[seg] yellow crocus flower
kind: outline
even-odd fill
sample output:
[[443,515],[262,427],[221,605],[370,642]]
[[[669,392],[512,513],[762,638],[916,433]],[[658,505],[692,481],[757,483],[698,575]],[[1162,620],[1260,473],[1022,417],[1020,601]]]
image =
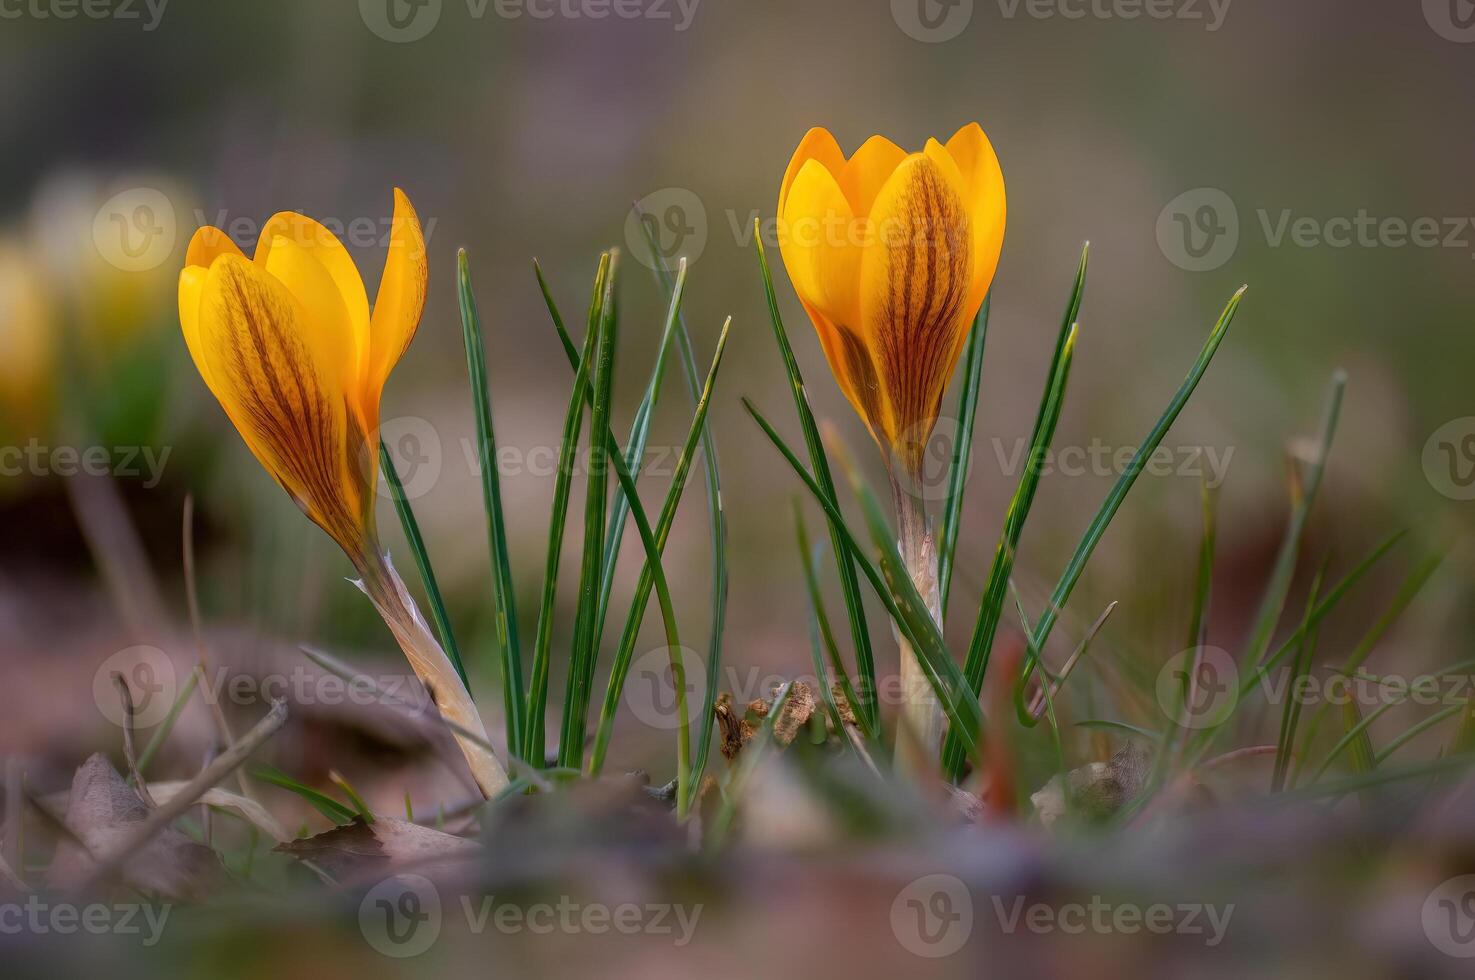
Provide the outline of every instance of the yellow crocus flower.
[[[827,129],[810,129],[791,158],[778,195],[778,231],[783,260],[798,295],[815,328],[838,384],[883,451],[895,494],[901,557],[935,620],[941,619],[936,549],[925,507],[917,492],[924,482],[925,449],[936,423],[944,392],[964,348],[970,327],[990,288],[1002,247],[1006,214],[1005,188],[999,161],[983,129],[974,122],[960,129],[945,145],[929,138],[923,151],[908,153],[883,136],[872,136],[848,160]],[[899,637],[904,723],[898,737],[898,760],[905,769],[934,770],[942,717],[936,698],[914,654]]]
[[1004,183],[998,159],[982,128],[975,122],[962,128],[945,145],[929,138],[924,151],[908,153],[883,136],[872,136],[847,160],[833,136],[823,128],[810,129],[791,158],[778,196],[781,253],[797,294],[813,322],[836,380],[883,450],[916,477],[947,384],[961,354],[973,320],[991,284],[1002,247],[1006,210]]
[[51,424],[55,399],[55,381],[61,319],[40,263],[24,244],[8,238],[0,238],[0,438],[19,444],[33,436],[45,438]]
[[179,312],[184,338],[200,374],[256,458],[307,515],[339,544],[362,576],[362,584],[445,717],[477,737],[471,740],[458,732],[458,740],[481,790],[491,796],[508,782],[502,766],[485,745],[485,730],[466,690],[378,543],[374,516],[381,392],[388,376],[415,334],[424,305],[428,273],[425,243],[419,220],[407,197],[396,188],[388,252],[376,300],[371,310],[363,281],[347,250],[327,228],[305,215],[282,211],[266,222],[249,261],[224,231],[205,225],[192,236],[179,282]]

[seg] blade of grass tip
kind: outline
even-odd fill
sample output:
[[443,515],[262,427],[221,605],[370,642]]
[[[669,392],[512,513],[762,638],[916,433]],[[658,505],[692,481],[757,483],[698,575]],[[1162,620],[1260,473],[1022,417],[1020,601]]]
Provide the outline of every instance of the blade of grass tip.
[[1395,752],[1416,737],[1464,710],[1464,704],[1452,705],[1417,723],[1393,739],[1376,754],[1375,762],[1380,766]]
[[1453,755],[1462,755],[1475,750],[1475,697],[1467,697],[1464,706],[1464,712],[1461,717],[1461,722],[1451,743],[1449,751]]
[[1329,560],[1328,556],[1318,570],[1310,588],[1303,616],[1301,633],[1303,638],[1291,669],[1282,715],[1272,776],[1271,792],[1278,793],[1284,790],[1295,743],[1297,725],[1300,717],[1303,699],[1297,695],[1298,684],[1309,672],[1314,658],[1318,631],[1308,624],[1314,612]]
[[1045,707],[1047,695],[1053,701],[1068,680],[1077,665],[1089,650],[1094,639],[1119,604],[1119,600],[1113,600],[1090,627],[1073,653],[1063,666],[1059,675],[1050,682],[1048,693],[1043,686],[1030,708],[1030,713],[1036,724],[1039,720]]
[[471,687],[458,646],[451,628],[443,597],[434,574],[419,526],[403,487],[402,482],[388,448],[381,439],[380,446],[381,469],[383,473],[428,599],[435,628],[444,649],[467,691],[471,693]]
[[757,735],[745,748],[740,763],[731,773],[724,788],[722,803],[713,819],[708,845],[712,847],[720,845],[726,838],[735,815],[740,794],[772,744],[777,721],[786,705],[794,683],[790,680],[775,694],[771,708],[761,724]]
[[458,292],[465,348],[474,404],[478,457],[481,472],[484,508],[486,512],[498,641],[501,655],[508,749],[515,754],[523,754],[525,727],[525,705],[513,588],[501,496],[499,471],[486,364],[484,336],[472,288],[466,250],[458,251]]
[[[704,424],[701,435],[705,488],[712,557],[709,642],[706,670],[707,678],[717,678],[720,674],[727,601],[726,524],[720,478],[720,468],[715,441],[710,427]],[[709,682],[706,686],[692,784],[694,794],[699,790],[710,752],[717,685]],[[685,316],[678,312],[677,323],[682,372],[693,407],[697,406],[701,386],[699,369]],[[665,263],[660,260],[660,251],[651,223],[642,220],[641,225],[653,258],[650,267],[665,291],[672,291],[673,285]]]
[[[817,558],[811,546],[799,499],[796,497],[793,503],[797,543],[809,598],[811,617],[817,641],[823,641],[823,648],[855,718],[866,738],[875,740],[880,734],[869,729],[867,720],[854,709],[857,699],[852,682],[840,656],[819,585]],[[818,643],[815,643],[816,676],[827,689],[825,697],[834,702],[833,690],[829,690]],[[838,705],[834,705],[836,715],[839,716]]]
[[1312,509],[1317,498],[1337,426],[1346,382],[1346,373],[1339,370],[1334,373],[1328,393],[1321,436],[1318,442],[1317,454],[1305,478],[1304,488],[1296,501],[1251,634],[1251,638],[1242,662],[1258,665],[1266,653],[1283,610],[1296,567],[1301,542]]
[[880,556],[881,574],[886,586],[883,600],[898,619],[898,627],[919,657],[919,661],[952,731],[957,732],[969,757],[977,759],[985,720],[977,696],[969,689],[962,671],[953,660],[943,640],[940,627],[932,618],[929,608],[918,592],[897,547],[896,536],[889,527],[878,499],[865,483],[837,438],[831,432],[826,444],[836,456],[860,502],[873,543]]
[[[646,560],[636,585],[609,678],[598,724],[590,770],[593,775],[602,770],[612,733],[615,715],[631,663],[652,586],[656,587],[659,600],[664,581],[661,560],[691,469],[692,459],[705,424],[715,384],[730,333],[731,321],[730,317],[724,324],[669,488],[647,548]],[[642,511],[637,511],[638,500],[631,485],[632,513],[639,524],[644,520]],[[674,668],[681,658],[679,645],[668,642]],[[705,689],[717,687],[717,675],[713,673],[705,676]],[[695,797],[679,800],[679,806],[684,809]],[[677,699],[684,698],[684,687],[677,687]],[[703,716],[703,726],[710,726],[710,716]],[[685,789],[691,791],[689,778]]]
[[963,361],[963,381],[958,400],[958,427],[950,464],[938,555],[941,608],[945,622],[962,511],[964,490],[971,467],[972,442],[981,388],[981,374],[991,302],[991,292],[985,298],[976,318],[966,346]]
[[[609,260],[607,253],[601,257],[592,294],[583,351],[575,376],[562,434],[552,502],[543,586],[531,673],[526,732],[526,754],[533,763],[541,766],[545,761],[545,723],[551,656],[551,644],[558,578],[575,457],[579,443],[594,343]],[[550,313],[562,334],[566,331],[541,270],[537,270],[537,277]]]
[[758,257],[775,338],[787,373],[816,484],[828,505],[826,513],[831,525],[830,536],[852,634],[861,701],[855,706],[857,714],[866,716],[873,731],[881,730],[874,658],[854,566],[841,540],[841,534],[830,512],[838,513],[837,498],[829,465],[810,406],[801,372],[789,342],[780,313],[759,225],[755,222],[754,242]]
[[[625,464],[632,477],[638,481],[668,355],[675,333],[685,287],[687,263],[682,259],[663,328],[655,363],[644,395],[635,415],[626,445]],[[604,547],[603,576],[600,586],[596,627],[597,634],[602,635],[608,612],[618,558],[629,507],[623,488],[617,486]]]
[[164,719],[154,730],[138,758],[137,767],[140,773],[145,772],[153,758],[171,733],[182,710],[198,685],[204,670],[198,663],[190,673],[185,683],[172,703]]
[[329,780],[342,791],[349,800],[357,815],[366,823],[371,824],[375,822],[375,817],[371,809],[361,796],[343,775],[335,770],[329,770]]
[[559,765],[577,769],[583,766],[587,713],[600,640],[594,631],[599,582],[601,578],[610,458],[609,444],[603,437],[609,423],[617,323],[614,292],[617,279],[618,255],[612,252],[602,300],[590,378],[592,399],[590,448],[583,532],[583,550],[570,667],[567,679],[560,744]]
[[[976,699],[981,693],[1019,542],[1039,484],[1044,462],[1060,419],[1078,332],[1078,325],[1072,317],[1080,308],[1085,282],[1088,252],[1083,251],[1066,310],[1067,315],[1058,338],[1031,438],[1030,450],[1007,512],[965,659],[964,674]],[[944,776],[954,783],[962,777],[964,759],[962,748],[950,735],[944,742],[942,754]],[[1029,678],[1026,673],[1021,675],[1021,685]]]
[[[1395,595],[1388,608],[1369,629],[1337,672],[1347,676],[1359,669],[1387,632],[1401,616],[1441,564],[1444,556],[1439,553],[1428,557],[1412,571]],[[1318,732],[1328,706],[1323,702],[1313,714],[1307,725],[1306,744],[1311,746]]]
[[1355,773],[1362,774],[1370,772],[1377,768],[1376,756],[1369,736],[1365,727],[1360,727],[1362,719],[1361,713],[1355,698],[1348,698],[1343,705],[1344,728],[1347,734],[1353,734],[1350,747],[1352,769]]
[[1037,625],[1033,640],[1036,648],[1043,649],[1052,629],[1091,556],[1138,477],[1195,390],[1224,339],[1248,287],[1244,286],[1235,293],[1220,316],[1193,366],[1163,413],[1146,436],[1088,527],[1067,565]]
[[[741,403],[824,511],[833,529],[838,531],[847,553],[867,579],[901,634],[918,654],[950,723],[962,730],[970,756],[977,756],[977,734],[982,731],[982,712],[976,700],[956,693],[964,690],[962,674],[947,652],[938,629],[905,572],[873,494],[866,490],[875,520],[879,521],[881,536],[884,540],[883,555],[889,550],[893,563],[887,566],[885,577],[871,561],[848,528],[836,504],[826,496],[816,481],[773,427],[748,399],[743,398]],[[944,675],[941,691],[931,671],[934,667]],[[899,578],[895,596],[889,583]],[[898,595],[906,597],[909,604],[904,608]]]
[[357,815],[354,810],[330,796],[297,781],[275,769],[264,765],[251,768],[251,775],[257,779],[296,794],[315,808],[324,816],[336,824],[343,825],[353,823]]

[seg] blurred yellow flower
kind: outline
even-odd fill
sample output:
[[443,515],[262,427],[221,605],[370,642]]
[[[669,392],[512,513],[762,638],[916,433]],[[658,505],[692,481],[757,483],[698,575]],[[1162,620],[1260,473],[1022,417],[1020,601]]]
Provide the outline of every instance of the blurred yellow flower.
[[60,320],[41,265],[26,247],[12,240],[0,240],[0,407],[6,440],[39,435],[49,424],[55,391],[54,379],[59,341]]
[[380,398],[386,380],[416,332],[425,299],[428,274],[426,248],[418,217],[406,196],[396,188],[388,251],[376,301],[371,311],[363,281],[348,252],[332,232],[310,217],[290,212],[277,213],[263,228],[250,261],[221,229],[201,226],[190,242],[178,288],[180,319],[185,340],[200,374],[258,460],[306,514],[340,545],[363,577],[362,584],[444,715],[476,738],[457,737],[478,784],[488,796],[506,785],[505,771],[485,746],[485,731],[467,691],[378,544],[374,513],[377,480]]
[[979,124],[965,125],[944,145],[931,138],[922,152],[907,153],[883,136],[872,136],[847,161],[833,136],[823,128],[810,129],[795,152],[784,176],[777,205],[781,252],[793,285],[815,326],[828,361],[841,388],[880,446],[914,475],[922,463],[925,445],[935,424],[944,390],[961,354],[973,320],[992,282],[1003,242],[1006,208],[1004,182],[997,156]]

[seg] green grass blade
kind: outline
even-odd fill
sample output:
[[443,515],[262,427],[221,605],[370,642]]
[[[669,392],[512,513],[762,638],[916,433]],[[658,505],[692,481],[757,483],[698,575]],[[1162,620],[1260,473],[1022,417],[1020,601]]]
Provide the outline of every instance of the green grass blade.
[[[612,668],[596,733],[590,772],[597,775],[604,763],[623,686],[629,670],[651,589],[658,580],[661,559],[690,473],[692,458],[705,425],[713,391],[730,332],[730,318],[724,325],[680,456],[653,534],[652,544],[637,584]],[[709,673],[706,678],[706,688],[716,687],[717,676]],[[678,697],[684,694],[684,688],[677,688]],[[705,718],[703,724],[710,724],[710,718]],[[682,802],[683,807],[690,803],[689,799]]]
[[471,284],[467,254],[463,248],[458,254],[458,290],[465,348],[474,401],[478,455],[482,478],[483,500],[487,518],[498,641],[501,651],[507,741],[512,754],[523,755],[525,724],[525,705],[513,588],[502,505],[496,446],[486,366],[484,336]]
[[981,374],[991,302],[991,293],[985,299],[976,317],[963,357],[963,382],[958,401],[958,425],[950,465],[938,553],[940,600],[945,622],[966,484],[971,467],[972,444],[981,387]]
[[[1435,554],[1428,557],[1413,570],[1404,582],[1385,611],[1371,627],[1338,670],[1346,676],[1358,670],[1382,638],[1400,617],[1442,563],[1443,554]],[[1315,711],[1308,723],[1305,743],[1308,747],[1313,744],[1328,707],[1324,702]]]
[[[1362,721],[1362,716],[1355,698],[1349,698],[1343,703],[1344,737],[1350,737],[1351,766],[1354,773],[1361,774],[1371,772],[1377,768],[1376,756],[1370,738]],[[1334,749],[1329,759],[1335,759],[1338,751]]]
[[1414,738],[1444,721],[1462,712],[1465,707],[1462,703],[1445,708],[1414,725],[1393,739],[1376,754],[1375,759],[1376,765],[1381,765],[1395,752]]
[[1242,287],[1233,296],[1217,321],[1197,359],[1166,409],[1142,441],[1135,455],[1110,492],[1086,531],[1066,567],[1036,627],[1033,643],[1037,649],[1043,649],[1052,629],[1091,556],[1138,477],[1193,393],[1227,334],[1247,287]]
[[1334,374],[1329,392],[1317,457],[1312,463],[1303,491],[1294,508],[1263,599],[1243,662],[1257,665],[1266,654],[1282,612],[1295,570],[1301,541],[1311,512],[1317,498],[1339,419],[1341,405],[1346,383],[1346,374],[1339,370]]
[[604,434],[609,427],[618,319],[615,308],[615,288],[617,277],[617,256],[611,255],[598,321],[590,380],[592,397],[590,450],[583,533],[583,550],[573,644],[567,683],[560,743],[559,765],[569,768],[582,768],[587,716],[600,640],[595,631],[599,582],[602,577],[603,544],[608,501],[607,490],[611,451]]
[[381,466],[405,535],[425,589],[437,633],[444,649],[469,694],[471,687],[458,646],[451,628],[443,597],[432,568],[420,529],[389,451],[381,439],[380,446]]
[[946,649],[938,627],[909,577],[874,494],[856,480],[856,490],[865,510],[873,540],[881,556],[881,568],[874,565],[849,530],[835,502],[831,500],[768,421],[746,398],[743,405],[825,512],[851,559],[865,576],[903,636],[917,654],[950,725],[958,732],[970,757],[976,755],[984,718],[976,697],[969,694],[963,675]]
[[1272,792],[1279,793],[1285,789],[1288,769],[1295,744],[1296,730],[1301,715],[1302,699],[1296,693],[1298,682],[1309,673],[1315,655],[1317,629],[1309,624],[1316,605],[1327,563],[1324,561],[1311,586],[1300,630],[1302,639],[1291,670],[1278,738],[1272,777]]
[[850,625],[855,652],[860,701],[854,708],[858,715],[865,715],[872,729],[880,731],[880,722],[874,658],[854,566],[841,540],[842,520],[837,527],[836,516],[839,512],[832,476],[809,403],[803,379],[781,318],[761,235],[755,222],[754,242],[758,257],[775,338],[788,376],[816,483],[826,503],[826,512],[831,524],[831,541]]
[[[625,464],[632,477],[638,480],[669,352],[675,335],[685,288],[687,264],[682,258],[674,286],[670,290],[671,297],[654,366],[643,398],[637,410],[626,445]],[[596,624],[597,633],[602,636],[612,591],[618,555],[630,506],[622,487],[616,487],[609,528],[606,536]]]
[[794,504],[796,541],[799,552],[810,605],[810,615],[814,636],[813,651],[816,677],[825,688],[824,695],[837,721],[837,730],[843,731],[838,720],[840,712],[827,678],[822,651],[828,655],[830,665],[862,731],[868,739],[875,739],[880,733],[871,731],[865,718],[853,710],[857,700],[853,684],[840,656],[819,585],[818,572],[800,502],[796,497]]
[[[1062,411],[1078,330],[1075,319],[1067,319],[1060,333],[1032,435],[1030,449],[1005,519],[966,656],[964,673],[975,698],[980,694],[997,628],[999,624],[1019,542],[1039,484],[1045,456],[1051,445]],[[961,744],[950,734],[944,743],[942,756],[944,776],[953,782],[961,778],[965,759]],[[1085,281],[1087,253],[1083,252],[1067,309],[1067,316],[1079,312]]]
[[[712,558],[709,640],[706,673],[707,678],[717,678],[720,672],[727,603],[726,525],[716,444],[710,427],[704,424],[701,435],[705,489]],[[717,684],[709,683],[706,688],[693,775],[691,782],[693,794],[699,790],[710,752]],[[685,382],[694,411],[700,400],[701,379],[690,334],[684,314],[677,313],[678,339]],[[649,223],[641,221],[654,260],[650,265],[666,293],[673,291],[674,287]]]
[[[526,756],[532,764],[541,766],[545,761],[545,723],[551,656],[551,644],[558,577],[567,518],[575,455],[578,447],[589,380],[592,346],[598,333],[597,326],[609,261],[607,253],[600,260],[592,294],[584,350],[575,377],[562,433],[549,527],[549,538],[529,691],[526,736]],[[539,269],[537,277],[550,311],[562,334],[567,332]]]
[[331,797],[299,782],[273,768],[266,766],[254,766],[251,771],[252,777],[291,792],[302,798],[335,824],[344,825],[353,823],[357,816],[354,810]]

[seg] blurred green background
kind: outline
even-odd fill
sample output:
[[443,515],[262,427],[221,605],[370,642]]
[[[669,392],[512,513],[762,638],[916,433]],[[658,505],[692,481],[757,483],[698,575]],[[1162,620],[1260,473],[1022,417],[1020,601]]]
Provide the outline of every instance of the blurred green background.
[[[976,118],[992,137],[1007,178],[1010,220],[994,295],[951,638],[961,645],[1017,473],[1004,464],[1029,429],[1081,244],[1090,240],[1092,261],[1075,372],[1056,447],[1134,447],[1167,401],[1234,288],[1252,287],[1228,342],[1168,441],[1175,471],[1142,478],[1074,597],[1063,645],[1111,599],[1123,599],[1103,648],[1155,664],[1182,648],[1197,543],[1200,474],[1224,478],[1212,642],[1240,642],[1286,520],[1288,447],[1315,430],[1332,370],[1349,371],[1348,403],[1305,562],[1335,553],[1344,566],[1396,527],[1456,550],[1388,655],[1447,662],[1469,634],[1471,494],[1463,479],[1475,465],[1471,361],[1475,44],[1439,4],[1253,0],[1167,4],[1163,20],[1130,3],[702,0],[625,5],[463,0],[132,4],[95,17],[60,2],[0,3],[0,365],[6,445],[145,447],[168,455],[159,477],[116,474],[165,609],[184,615],[179,518],[186,493],[196,495],[202,613],[210,625],[295,642],[390,651],[390,639],[363,598],[340,581],[349,566],[251,459],[188,361],[174,312],[173,284],[194,227],[216,223],[247,249],[270,213],[297,209],[342,230],[373,294],[395,185],[409,193],[427,229],[432,272],[426,318],[384,396],[387,434],[416,437],[406,477],[476,680],[490,682],[495,663],[485,541],[453,274],[456,249],[468,249],[484,318],[522,622],[534,620],[557,442],[570,378],[530,270],[536,255],[570,319],[583,308],[600,249],[624,250],[617,432],[626,428],[645,381],[664,303],[630,214],[637,199],[660,220],[665,245],[691,259],[685,311],[703,364],[727,315],[734,329],[711,418],[723,467],[731,572],[727,662],[782,673],[806,669],[809,639],[788,502],[800,489],[737,403],[746,394],[797,437],[750,239],[753,217],[771,218],[784,165],[806,128],[828,126],[848,152],[876,132],[914,149]],[[60,721],[29,703],[27,678],[86,697],[93,665],[124,644],[107,620],[116,606],[56,476],[25,467],[2,480],[1,663],[23,669],[4,695],[7,749],[47,754]],[[1036,611],[1116,473],[1077,471],[1065,463],[1044,481],[1018,564],[1021,593]],[[704,648],[709,554],[699,491],[689,494],[666,560],[689,644]],[[779,297],[819,416],[834,420],[879,483],[883,474],[782,274]],[[653,455],[681,441],[691,406],[673,375],[652,437]],[[1386,223],[1357,241],[1358,216],[1436,223],[1438,243],[1417,246]],[[1354,621],[1322,638],[1329,657],[1367,624]],[[386,542],[408,564],[390,508],[380,505]],[[639,569],[630,540],[616,608]],[[1451,470],[1430,442],[1450,422]],[[571,583],[580,542],[570,533],[564,569]],[[643,484],[655,501],[665,488],[658,471]]]

